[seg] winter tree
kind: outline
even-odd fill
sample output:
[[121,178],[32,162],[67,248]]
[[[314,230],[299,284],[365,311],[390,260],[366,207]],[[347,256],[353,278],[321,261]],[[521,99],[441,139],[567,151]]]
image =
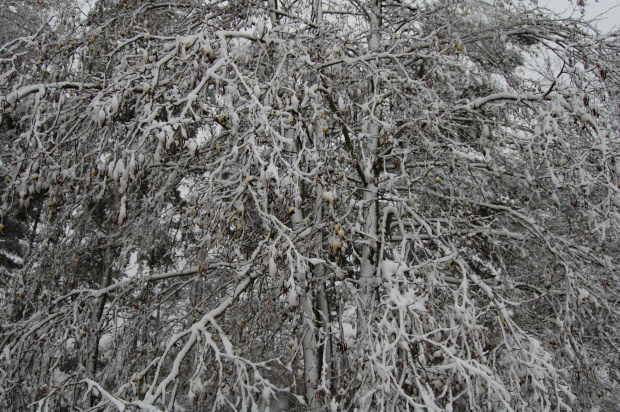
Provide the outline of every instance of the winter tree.
[[0,273],[0,404],[4,410],[175,411],[344,410],[612,410],[620,399],[619,281],[620,237],[620,39],[617,32],[604,34],[579,17],[561,18],[533,4],[498,0],[377,1],[97,0],[88,11],[73,3],[3,2],[0,17],[17,15],[21,7],[41,19],[2,33],[0,85],[1,256],[10,257]]

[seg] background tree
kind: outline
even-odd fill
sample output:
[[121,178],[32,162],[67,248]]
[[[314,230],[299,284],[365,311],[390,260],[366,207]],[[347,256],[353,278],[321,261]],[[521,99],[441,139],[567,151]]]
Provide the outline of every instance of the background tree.
[[[12,87],[16,86],[21,78],[15,70],[27,71],[26,62],[35,58],[33,51],[22,47],[27,43],[32,44],[37,37],[53,36],[56,31],[62,29],[63,24],[58,24],[58,18],[63,19],[67,17],[72,2],[65,0],[61,0],[43,3],[35,1],[7,1],[3,2],[0,8],[0,42],[3,46],[3,53],[2,58],[4,62],[12,61],[13,70],[9,70],[2,73],[3,85]],[[5,205],[5,211],[3,218],[6,228],[0,241],[0,271],[15,270],[19,268],[32,240],[30,236],[34,225],[35,229],[40,217],[39,213],[41,196],[34,196],[32,204],[28,204],[24,209],[15,204]],[[2,133],[2,150],[9,150],[9,140],[18,121],[8,113],[3,113],[0,119],[0,133]],[[0,184],[3,194],[6,190],[6,181],[2,181]],[[20,116],[23,112],[16,112],[15,116]]]
[[2,222],[12,213],[9,205],[37,203],[39,217],[22,271],[4,274],[0,385],[4,408],[206,410],[254,410],[277,405],[286,409],[339,410],[482,410],[611,408],[618,400],[617,275],[620,166],[618,111],[618,33],[602,35],[583,20],[557,18],[544,9],[494,2],[445,0],[431,4],[403,2],[287,2],[99,1],[85,18],[64,31],[48,28],[11,39],[3,47],[0,105],[3,119],[13,119],[3,138],[2,170],[7,188],[3,193]]

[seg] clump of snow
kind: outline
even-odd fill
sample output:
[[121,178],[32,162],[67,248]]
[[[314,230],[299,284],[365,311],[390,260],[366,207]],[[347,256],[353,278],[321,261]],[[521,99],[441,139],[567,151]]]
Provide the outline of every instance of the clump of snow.
[[121,225],[126,221],[127,215],[127,207],[126,205],[127,201],[127,197],[128,196],[124,195],[121,199],[121,204],[119,212],[118,223],[120,225]]
[[343,244],[339,236],[333,236],[329,238],[329,244],[333,252],[336,253],[343,247]]
[[330,191],[326,191],[322,193],[322,199],[326,201],[331,204],[333,204],[335,199],[335,195]]
[[296,286],[293,277],[291,276],[288,281],[287,283],[288,289],[288,301],[289,307],[297,307],[299,303],[298,300],[298,295],[296,290]]

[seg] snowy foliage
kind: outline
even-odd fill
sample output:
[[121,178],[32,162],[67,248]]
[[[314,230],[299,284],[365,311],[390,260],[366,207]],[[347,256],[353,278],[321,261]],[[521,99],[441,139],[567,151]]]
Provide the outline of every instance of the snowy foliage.
[[[0,407],[4,410],[181,411],[186,410],[475,411],[615,409],[620,386],[620,245],[620,36],[600,33],[579,18],[562,19],[532,4],[499,0],[377,1],[313,1],[98,0],[85,16],[73,3],[58,1],[45,7],[24,1],[36,25],[2,33],[0,51],[0,143],[2,255],[12,257],[0,272]],[[2,7],[14,14],[20,2]]]

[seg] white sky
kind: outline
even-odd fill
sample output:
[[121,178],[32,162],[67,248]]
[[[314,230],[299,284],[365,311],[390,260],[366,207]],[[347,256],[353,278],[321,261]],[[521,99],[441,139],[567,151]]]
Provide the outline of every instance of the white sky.
[[[607,32],[620,28],[620,0],[586,0],[586,4],[585,15],[586,19],[591,19],[600,18],[598,26],[602,31]],[[538,0],[539,6],[545,7],[565,16],[569,16],[573,13],[577,16],[582,12],[576,5],[577,0]],[[82,0],[82,10],[85,14],[89,11],[96,0]]]
[[[597,24],[600,30],[607,32],[620,28],[620,0],[586,0],[585,16],[588,20],[597,18],[601,20]],[[577,0],[539,0],[539,5],[550,9],[565,16],[569,16],[573,12],[575,16],[579,16],[581,12],[576,5]]]

